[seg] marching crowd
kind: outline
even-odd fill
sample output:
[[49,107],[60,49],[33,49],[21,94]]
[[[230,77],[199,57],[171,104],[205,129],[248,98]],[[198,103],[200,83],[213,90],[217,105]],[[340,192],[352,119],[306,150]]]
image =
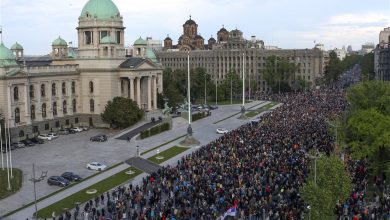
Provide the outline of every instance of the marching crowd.
[[[302,219],[305,211],[305,205],[298,191],[307,178],[310,160],[307,153],[312,148],[329,155],[332,151],[334,140],[328,132],[326,118],[334,114],[339,114],[345,109],[346,104],[340,92],[331,89],[313,91],[304,93],[276,95],[270,96],[257,94],[260,100],[275,100],[283,103],[283,105],[261,116],[261,122],[257,124],[250,123],[230,132],[180,160],[176,166],[165,167],[143,179],[143,185],[126,185],[95,198],[81,207],[77,206],[73,213],[68,211],[58,219],[153,219],[222,219],[231,216],[240,219],[248,219],[291,220]],[[359,219],[379,219],[380,214],[385,215],[389,209],[389,199],[378,199],[377,204],[366,210],[368,203],[363,199],[367,181],[367,161],[363,160],[356,161],[346,159],[346,164],[353,177],[354,189],[348,201],[341,201],[336,205],[335,212],[341,219],[350,219],[357,215]]]

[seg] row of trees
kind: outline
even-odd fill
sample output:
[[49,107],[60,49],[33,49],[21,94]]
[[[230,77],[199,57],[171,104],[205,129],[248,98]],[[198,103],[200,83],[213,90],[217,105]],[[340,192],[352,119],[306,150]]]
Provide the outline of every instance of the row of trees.
[[347,56],[342,62],[337,56],[337,55],[333,50],[329,55],[329,63],[325,71],[325,82],[328,83],[336,81],[341,74],[352,67],[353,65],[358,64],[361,66],[362,72],[362,76],[363,80],[370,80],[374,79],[374,54],[370,53],[363,55],[355,55],[357,54]]
[[347,120],[346,121],[343,126],[344,130],[343,139],[351,151],[352,155],[356,158],[362,158],[367,157],[373,161],[372,167],[371,167],[374,173],[380,173],[388,166],[385,162],[390,159],[390,82],[374,81],[368,81],[356,85],[349,88],[347,92],[347,99],[350,104],[350,108]]

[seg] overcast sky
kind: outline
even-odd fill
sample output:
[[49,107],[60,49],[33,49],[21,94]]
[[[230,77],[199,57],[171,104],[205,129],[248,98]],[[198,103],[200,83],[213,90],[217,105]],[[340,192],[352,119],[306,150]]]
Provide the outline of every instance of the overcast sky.
[[[266,45],[271,45],[283,48],[312,48],[315,41],[325,44],[326,49],[351,45],[354,50],[360,49],[361,45],[367,42],[378,43],[378,33],[385,27],[390,26],[390,0],[243,0],[128,0],[113,0],[123,17],[125,26],[125,37],[126,45],[131,45],[140,35],[144,38],[148,36],[162,40],[169,34],[175,44],[182,33],[182,25],[191,15],[198,25],[198,32],[207,40],[211,35],[215,37],[218,30],[224,25],[226,29],[231,30],[237,28],[244,32],[244,37],[248,39],[253,35],[264,41]],[[81,11],[87,0],[1,0],[0,22],[3,27],[3,40],[6,46],[10,47],[16,41],[24,47],[25,54],[31,55],[48,54],[51,49],[51,44],[59,35],[68,42],[72,41],[75,47],[77,43],[77,33],[76,29]]]

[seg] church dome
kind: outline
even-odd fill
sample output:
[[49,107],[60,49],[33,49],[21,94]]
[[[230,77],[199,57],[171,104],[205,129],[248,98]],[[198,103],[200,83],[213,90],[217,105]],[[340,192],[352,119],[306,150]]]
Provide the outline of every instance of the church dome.
[[119,11],[116,5],[110,0],[89,0],[85,5],[81,13],[80,17],[90,17],[94,19],[103,20],[111,19],[120,15]]
[[100,40],[101,45],[102,44],[116,44],[115,40],[110,36],[106,36],[104,37]]
[[11,50],[23,50],[23,47],[19,44],[16,42],[15,44],[11,46]]
[[67,45],[66,41],[59,36],[59,37],[52,42],[52,46],[67,46]]
[[11,50],[6,47],[5,46],[2,42],[0,45],[0,67],[16,66],[17,64],[16,62],[15,57]]
[[157,63],[157,58],[155,54],[151,48],[147,48],[146,51],[146,57],[153,61],[155,63]]
[[190,19],[186,21],[184,25],[197,25],[195,21],[191,19],[191,15],[190,18]]
[[134,46],[139,45],[137,46],[142,45],[147,45],[147,41],[146,41],[140,37],[134,42]]

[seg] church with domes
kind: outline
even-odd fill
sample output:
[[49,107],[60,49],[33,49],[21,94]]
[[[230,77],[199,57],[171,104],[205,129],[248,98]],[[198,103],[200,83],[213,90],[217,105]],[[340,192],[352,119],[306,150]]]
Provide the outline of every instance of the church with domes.
[[105,127],[110,126],[102,122],[100,115],[104,110],[107,102],[118,96],[125,97],[136,101],[140,108],[149,111],[157,109],[157,94],[162,92],[162,65],[157,61],[155,53],[140,42],[135,47],[140,52],[131,57],[125,57],[125,29],[122,15],[112,0],[89,0],[84,6],[78,19],[77,33],[78,41],[78,48],[70,47],[65,39],[60,36],[51,42],[52,50],[49,56],[28,57],[24,55],[25,48],[17,42],[8,49],[1,41],[0,48],[0,115],[11,126],[11,135],[13,140],[20,140],[33,137],[41,133],[54,132],[64,127],[79,126],[86,126]]

